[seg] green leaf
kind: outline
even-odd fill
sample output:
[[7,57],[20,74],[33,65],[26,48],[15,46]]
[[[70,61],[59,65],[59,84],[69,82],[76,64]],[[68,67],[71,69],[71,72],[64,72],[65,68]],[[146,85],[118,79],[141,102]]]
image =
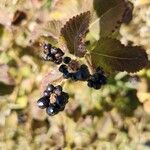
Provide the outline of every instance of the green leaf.
[[101,16],[100,20],[99,24],[100,22],[100,37],[105,37],[111,35],[114,31],[120,27],[123,15],[125,11],[127,6],[126,6],[125,2],[122,1],[122,2],[117,5],[114,7],[110,9],[106,13]]
[[108,11],[110,9],[114,7],[119,3],[123,1],[124,0],[93,0],[93,5],[98,17],[102,17],[100,16],[102,15]]
[[87,12],[81,13],[81,14],[74,17],[69,20],[61,30],[62,36],[64,37],[65,41],[70,53],[75,55],[79,57],[83,57],[86,51],[85,46],[85,44],[83,40],[87,31],[89,26],[90,17],[90,13],[89,11]]
[[91,51],[91,55],[92,61],[96,66],[100,66],[104,68],[104,70],[109,72],[114,71],[121,71],[134,72],[138,71],[144,67],[145,67],[148,62],[147,54],[146,54],[145,50],[138,46],[133,47],[131,46],[125,46],[118,41],[118,40],[107,38],[103,38],[99,40],[95,48]]
[[[115,1],[109,0],[107,2],[103,0],[98,0],[93,2],[99,5],[96,7],[98,7],[96,11],[99,18],[95,19],[90,25],[90,31],[93,37],[97,40],[101,38],[101,37],[105,37],[110,36],[112,35],[114,31],[120,27],[122,20],[123,17],[125,12],[128,7],[128,3],[123,1],[124,0],[119,0]],[[104,5],[103,3],[104,1]]]

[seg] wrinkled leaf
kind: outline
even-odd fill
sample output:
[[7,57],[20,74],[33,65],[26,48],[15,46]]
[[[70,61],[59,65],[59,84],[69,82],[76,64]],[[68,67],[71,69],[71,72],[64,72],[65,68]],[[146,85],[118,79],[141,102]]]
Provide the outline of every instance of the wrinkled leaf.
[[148,61],[147,55],[145,51],[145,50],[140,47],[136,46],[134,47],[130,46],[126,46],[126,47],[117,40],[108,38],[104,38],[99,40],[95,48],[91,52],[92,60],[95,65],[103,67],[106,71],[120,71],[135,72],[145,67]]
[[89,12],[81,13],[81,14],[74,17],[69,20],[62,29],[61,31],[62,35],[64,38],[66,42],[66,44],[71,54],[73,54],[79,57],[83,57],[86,51],[85,46],[83,39],[88,29],[90,18],[90,12],[88,11]]

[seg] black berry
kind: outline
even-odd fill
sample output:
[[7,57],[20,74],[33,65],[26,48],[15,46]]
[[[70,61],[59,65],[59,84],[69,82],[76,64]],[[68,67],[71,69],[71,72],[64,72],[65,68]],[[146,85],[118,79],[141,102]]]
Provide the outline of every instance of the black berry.
[[66,102],[63,96],[61,95],[56,97],[56,101],[57,105],[61,108],[65,106]]
[[61,95],[62,91],[62,87],[59,85],[55,87],[54,93],[57,95]]
[[49,105],[49,97],[45,97],[45,96],[41,98],[37,101],[37,103],[38,107],[42,109],[47,108]]
[[58,50],[57,48],[53,47],[52,47],[50,51],[52,55],[53,53],[53,55],[57,54]]
[[66,65],[62,65],[59,67],[59,71],[63,73],[66,71],[67,71],[67,66]]
[[97,68],[96,71],[96,73],[90,76],[88,80],[87,81],[87,85],[92,88],[96,89],[100,89],[102,85],[106,84],[106,77],[105,77],[101,68]]
[[43,94],[45,95],[43,96],[50,96],[50,92],[46,90],[45,90]]
[[69,64],[69,63],[71,60],[71,58],[69,57],[65,57],[64,56],[63,61],[65,64]]
[[47,88],[46,89],[47,91],[52,92],[53,92],[54,88],[55,88],[52,84],[48,84]]
[[46,108],[46,113],[50,116],[52,116],[58,113],[59,111],[59,107],[58,109],[57,105],[53,104],[50,104],[49,107]]
[[43,46],[44,50],[50,50],[52,46],[51,44],[44,44]]

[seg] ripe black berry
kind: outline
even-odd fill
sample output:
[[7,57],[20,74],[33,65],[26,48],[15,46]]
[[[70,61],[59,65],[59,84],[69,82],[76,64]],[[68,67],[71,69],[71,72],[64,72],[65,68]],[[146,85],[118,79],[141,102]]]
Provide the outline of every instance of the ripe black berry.
[[45,97],[40,98],[37,102],[38,107],[42,109],[47,108],[49,105],[49,97],[43,96]]
[[49,53],[45,56],[44,55],[44,60],[49,61],[54,61],[55,59],[53,55]]
[[49,107],[46,108],[46,113],[50,116],[52,116],[58,113],[59,111],[59,107],[58,109],[57,105],[53,104],[50,104]]
[[61,95],[62,91],[62,87],[59,85],[55,87],[54,93],[57,95]]
[[63,73],[66,71],[67,71],[67,66],[66,65],[62,65],[59,67],[59,71]]
[[53,55],[57,54],[58,50],[58,48],[52,47],[50,51],[52,55],[53,53]]
[[65,64],[69,64],[69,63],[71,60],[71,58],[69,57],[65,57],[64,56],[63,61]]
[[77,80],[84,81],[88,79],[90,75],[89,71],[87,66],[83,64],[84,65],[81,65],[79,69],[75,74]]
[[65,106],[66,102],[63,96],[61,95],[59,96],[57,96],[56,99],[56,104],[61,108]]
[[106,77],[105,77],[101,68],[97,68],[96,71],[96,73],[90,76],[88,80],[87,81],[87,85],[92,88],[96,89],[100,89],[102,85],[106,84]]
[[59,59],[65,54],[61,52],[61,51],[57,53],[56,52],[55,57],[57,59]]
[[77,81],[77,78],[76,73],[70,73],[70,78],[75,81]]
[[60,54],[58,55],[62,57],[64,54],[64,52],[59,48],[57,48],[58,51],[57,54]]
[[63,72],[63,76],[65,79],[69,79],[71,76],[71,75],[67,70]]
[[44,44],[43,47],[45,50],[50,50],[52,46],[51,44]]
[[59,64],[62,63],[62,57],[64,54],[64,52],[59,48],[57,48],[53,46],[50,44],[44,44],[43,49],[44,47],[44,54],[45,52],[44,60],[49,61],[51,61],[55,63],[55,64]]
[[45,96],[50,96],[50,92],[46,90],[45,90],[43,94]]
[[47,91],[52,92],[53,92],[54,88],[55,87],[51,84],[48,84],[48,85],[46,89]]
[[61,58],[56,59],[55,57],[54,63],[59,65],[60,64],[62,63],[62,58]]

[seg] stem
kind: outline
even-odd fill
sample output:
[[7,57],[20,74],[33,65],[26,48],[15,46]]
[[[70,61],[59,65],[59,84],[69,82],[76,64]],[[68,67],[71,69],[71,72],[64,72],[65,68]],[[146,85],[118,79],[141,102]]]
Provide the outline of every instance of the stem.
[[94,66],[93,65],[91,61],[91,57],[89,53],[88,52],[85,56],[86,63],[88,67],[91,74],[94,74],[95,72]]

